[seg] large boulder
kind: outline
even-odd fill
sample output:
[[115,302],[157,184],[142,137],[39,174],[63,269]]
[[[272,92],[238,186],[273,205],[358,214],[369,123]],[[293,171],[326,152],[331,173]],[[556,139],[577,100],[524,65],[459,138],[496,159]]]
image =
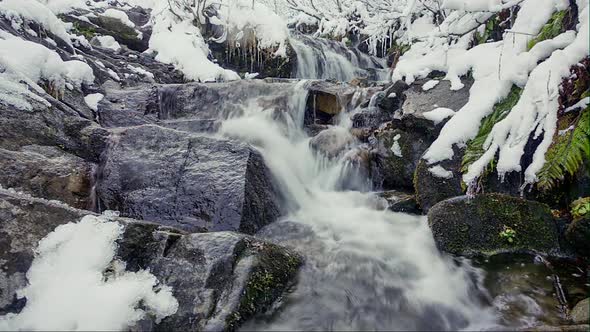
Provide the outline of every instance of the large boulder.
[[62,201],[74,207],[86,209],[91,208],[93,203],[91,195],[91,189],[93,181],[93,170],[95,166],[76,156],[67,153],[55,147],[30,145],[24,147],[19,151],[11,151],[0,148],[0,185],[6,188],[12,188],[39,197]]
[[[180,230],[169,228],[156,224],[115,217],[109,219],[122,225],[125,229],[119,241],[115,259],[124,260],[128,271],[147,269],[162,283],[172,287],[173,296],[179,301],[178,312],[158,323],[149,317],[140,322],[139,330],[233,330],[246,320],[269,309],[293,281],[301,261],[300,256],[282,247],[241,234],[229,232],[186,234]],[[0,284],[2,288],[0,295],[0,315],[12,312],[19,312],[26,305],[26,299],[17,297],[17,290],[23,288],[27,282],[25,273],[30,267],[34,257],[34,250],[40,240],[60,225],[77,221],[93,212],[74,209],[58,202],[43,200],[0,188]]]
[[463,196],[443,201],[431,208],[428,214],[428,222],[433,234],[436,243],[439,249],[449,253],[469,256],[474,255],[489,255],[502,252],[523,252],[554,253],[559,249],[557,229],[548,205],[501,194],[483,194],[471,198]]
[[280,214],[279,204],[280,198],[261,155],[251,147],[243,143],[193,135],[189,133],[152,125],[145,125],[118,130],[112,140],[108,151],[103,157],[98,175],[97,194],[101,208],[120,211],[124,217],[146,220],[156,220],[161,223],[190,231],[237,231],[252,234],[261,227],[274,221]]

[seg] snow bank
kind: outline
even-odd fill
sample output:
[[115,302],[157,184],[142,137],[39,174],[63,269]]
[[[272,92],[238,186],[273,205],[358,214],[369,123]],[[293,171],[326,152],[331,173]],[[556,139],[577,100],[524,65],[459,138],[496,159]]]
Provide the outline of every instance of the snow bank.
[[[515,1],[474,1],[448,0],[443,4],[448,9],[454,9],[440,25],[424,38],[414,44],[400,59],[393,73],[393,80],[405,79],[409,84],[416,79],[425,77],[434,70],[447,72],[445,79],[450,81],[452,90],[463,89],[461,77],[470,73],[475,81],[470,90],[469,101],[448,121],[437,138],[423,156],[430,165],[453,157],[453,146],[465,144],[477,135],[481,120],[492,112],[494,105],[506,97],[514,84],[532,92],[524,93],[520,102],[529,106],[516,106],[507,118],[496,126],[490,136],[496,138],[486,143],[486,152],[480,161],[474,162],[463,180],[468,183],[477,177],[494,156],[496,151],[500,150],[499,172],[520,171],[520,156],[531,132],[545,133],[545,139],[535,154],[534,161],[526,173],[527,181],[535,182],[534,174],[542,166],[544,153],[551,141],[556,119],[556,97],[558,85],[563,75],[567,75],[570,66],[588,54],[587,30],[587,26],[578,27],[579,35],[585,35],[585,45],[573,46],[582,43],[572,30],[553,39],[540,42],[527,53],[527,44],[540,30],[555,11],[566,9],[569,2],[562,0],[530,0],[518,1],[520,9],[511,30],[507,30],[502,41],[482,44],[469,48],[475,29],[495,12],[514,5]],[[542,96],[547,94],[547,86],[554,94],[545,101]],[[587,21],[585,10],[581,10],[581,22]],[[463,35],[454,39],[449,43],[449,34]],[[549,56],[549,60],[536,65]],[[585,47],[585,52],[572,50],[580,50]],[[541,122],[545,127],[538,127]],[[558,50],[565,47],[563,52]]]
[[[148,313],[155,315],[158,320],[171,315],[177,311],[178,304],[169,287],[158,285],[158,280],[147,271],[127,272],[122,262],[113,260],[117,246],[115,241],[121,236],[123,229],[117,222],[105,222],[104,217],[86,216],[80,222],[61,225],[39,242],[32,265],[27,273],[28,285],[19,291],[18,295],[27,299],[26,305],[19,314],[9,314],[0,318],[0,330],[76,330],[80,331],[101,330],[123,330],[136,323]],[[106,268],[110,268],[114,271],[105,275]]]
[[36,22],[44,28],[68,44],[70,43],[69,35],[66,31],[64,23],[47,7],[37,1],[29,0],[25,1],[21,0],[4,0],[0,2],[0,13],[9,18],[12,22],[13,26],[22,26],[23,20],[27,20]]
[[208,59],[209,49],[203,38],[199,29],[193,25],[193,19],[190,15],[181,20],[169,11],[168,3],[163,1],[157,4],[153,10],[154,16],[152,16],[153,24],[153,32],[149,42],[150,50],[157,52],[156,60],[174,65],[179,70],[189,79],[203,82],[221,80],[236,80],[240,79],[239,75],[233,71],[227,70],[212,62]]
[[2,34],[0,37],[0,65],[13,72],[22,74],[36,84],[41,80],[46,80],[59,90],[63,89],[68,82],[79,89],[82,83],[91,84],[94,80],[94,76],[91,68],[85,63],[77,60],[63,61],[57,53],[39,44],[21,39],[7,34]]
[[217,19],[227,27],[230,32],[234,32],[235,38],[238,43],[243,36],[245,30],[250,29],[254,31],[258,44],[258,49],[264,49],[277,47],[276,55],[286,56],[286,45],[289,35],[287,27],[287,21],[275,13],[262,3],[249,0],[233,0],[229,1],[224,1],[220,9]]

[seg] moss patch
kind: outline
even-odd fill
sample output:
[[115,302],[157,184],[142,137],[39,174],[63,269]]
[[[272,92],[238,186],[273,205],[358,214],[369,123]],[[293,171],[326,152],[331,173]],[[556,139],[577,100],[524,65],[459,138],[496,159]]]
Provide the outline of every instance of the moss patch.
[[[464,197],[449,200],[439,203],[430,210],[428,218],[437,245],[441,250],[455,254],[472,255],[490,255],[502,252],[536,252],[549,253],[558,249],[557,229],[548,205],[501,194],[484,194],[471,199]],[[512,241],[507,241],[501,234],[507,229],[512,229],[515,234]]]
[[226,321],[229,330],[234,330],[238,327],[246,320],[269,309],[272,304],[278,299],[286,288],[290,285],[303,261],[301,256],[279,246],[272,244],[259,242],[249,238],[246,242],[247,249],[241,255],[248,255],[256,252],[258,256],[258,262],[253,269],[240,302],[238,309],[229,315]]

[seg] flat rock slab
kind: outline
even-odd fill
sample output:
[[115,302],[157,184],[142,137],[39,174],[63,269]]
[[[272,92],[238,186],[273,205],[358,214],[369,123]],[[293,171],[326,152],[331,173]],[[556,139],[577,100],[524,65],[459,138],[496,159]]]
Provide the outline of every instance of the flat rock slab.
[[237,231],[252,234],[262,227],[274,221],[280,214],[279,204],[280,198],[261,155],[249,145],[239,142],[193,135],[189,133],[152,125],[145,125],[115,131],[108,151],[103,157],[98,177],[97,193],[101,209],[118,210],[125,217],[155,221],[192,232],[213,231]]
[[[557,228],[548,205],[501,194],[482,194],[470,199],[465,196],[450,199],[440,202],[430,209],[428,216],[428,221],[436,243],[439,249],[448,253],[471,256],[476,255],[489,255],[504,252],[515,252],[552,253],[559,249]],[[500,235],[507,226],[515,232],[512,242]]]

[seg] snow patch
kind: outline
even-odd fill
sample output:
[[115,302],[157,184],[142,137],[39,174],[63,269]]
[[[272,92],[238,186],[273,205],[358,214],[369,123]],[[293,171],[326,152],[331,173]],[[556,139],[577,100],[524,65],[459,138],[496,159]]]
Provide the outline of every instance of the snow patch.
[[447,179],[453,178],[453,172],[449,171],[445,169],[439,165],[428,168],[429,172],[436,177],[440,178]]
[[[178,308],[178,301],[173,297],[171,287],[160,285],[155,276],[145,270],[134,272],[125,271],[124,262],[113,261],[117,247],[116,240],[122,235],[123,227],[116,222],[107,222],[106,218],[89,215],[82,218],[80,222],[61,225],[39,242],[32,265],[27,273],[28,285],[17,293],[19,297],[27,297],[26,305],[19,314],[9,314],[0,318],[0,330],[123,330],[133,325],[148,314],[153,314],[158,321],[175,313]],[[104,273],[109,267],[114,271]]]
[[396,156],[401,158],[403,157],[401,149],[401,147],[399,144],[399,139],[401,138],[401,134],[397,134],[393,139],[394,141],[392,146],[390,149],[393,153]]
[[114,52],[118,52],[121,48],[120,44],[111,36],[107,35],[103,36],[98,36],[94,37],[99,43],[101,47],[113,50]]
[[449,117],[451,117],[456,113],[452,109],[440,107],[432,110],[433,111],[426,112],[421,115],[428,120],[433,121],[435,125],[437,125],[445,119]]
[[84,97],[85,102],[93,111],[97,112],[98,110],[98,104],[104,97],[104,95],[100,93],[96,93],[94,94],[90,94]]
[[433,88],[437,86],[440,82],[439,80],[430,80],[423,84],[422,86],[422,90],[425,91],[431,90]]

